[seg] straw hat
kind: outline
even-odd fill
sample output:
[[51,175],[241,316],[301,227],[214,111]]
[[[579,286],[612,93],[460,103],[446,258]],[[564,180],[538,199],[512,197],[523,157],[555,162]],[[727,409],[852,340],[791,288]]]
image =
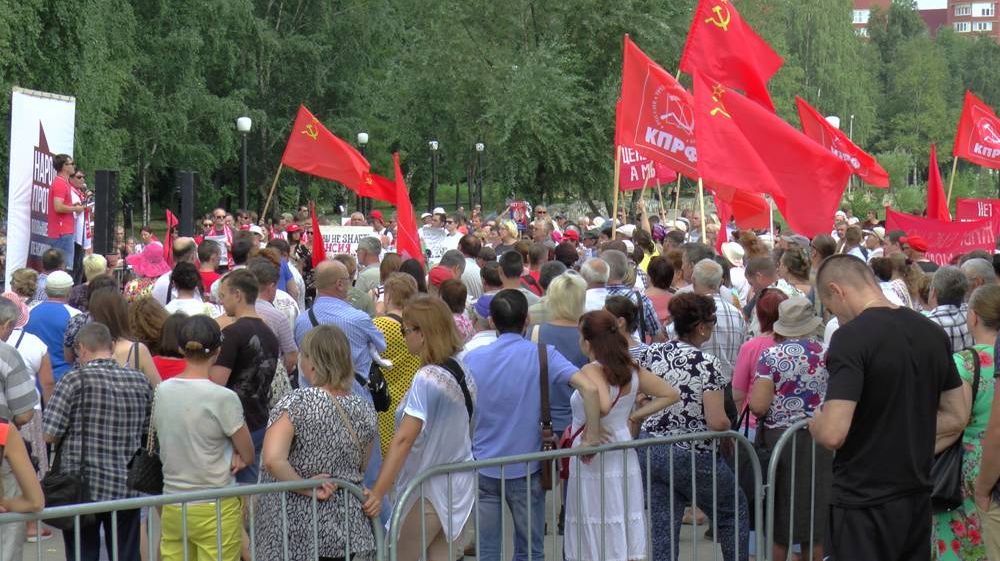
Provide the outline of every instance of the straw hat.
[[773,332],[787,338],[801,337],[815,333],[821,323],[821,319],[815,315],[813,306],[806,297],[794,297],[782,302],[779,306],[779,317],[773,326]]
[[744,249],[741,244],[734,242],[726,242],[722,244],[721,249],[723,255],[734,267],[744,267],[744,262],[743,261],[745,253]]

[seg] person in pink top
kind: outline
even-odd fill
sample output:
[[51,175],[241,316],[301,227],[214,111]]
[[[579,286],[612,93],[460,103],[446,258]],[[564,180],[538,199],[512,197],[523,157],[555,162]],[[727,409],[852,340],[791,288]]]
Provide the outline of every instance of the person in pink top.
[[74,257],[75,213],[85,211],[85,206],[78,204],[72,204],[72,187],[69,181],[70,176],[75,173],[75,165],[71,156],[64,154],[59,154],[53,157],[53,166],[57,174],[53,180],[49,189],[48,202],[48,236],[52,247],[62,251],[65,265],[72,268]]
[[[776,344],[773,335],[773,325],[778,318],[779,303],[787,299],[786,295],[778,289],[769,288],[762,291],[755,309],[755,313],[760,324],[761,334],[745,342],[740,348],[735,365],[732,382],[733,396],[738,410],[743,411],[745,407],[745,400],[750,391],[750,387],[759,358],[764,351]],[[750,414],[750,428],[756,428],[756,418]]]

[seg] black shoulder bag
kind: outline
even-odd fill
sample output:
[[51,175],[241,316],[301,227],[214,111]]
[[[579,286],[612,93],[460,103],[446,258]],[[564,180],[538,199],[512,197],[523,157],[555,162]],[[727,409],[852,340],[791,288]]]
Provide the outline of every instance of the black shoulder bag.
[[[934,459],[930,474],[933,487],[931,495],[932,506],[934,513],[948,512],[963,505],[962,486],[963,441],[964,430],[954,443],[937,455]],[[968,347],[972,354],[974,367],[974,375],[972,387],[972,404],[970,408],[970,423],[980,382],[981,372],[981,365],[978,352],[974,347]]]
[[[367,380],[361,375],[354,373],[355,380],[360,384],[368,389],[373,401],[374,408],[379,412],[384,412],[389,411],[391,404],[391,397],[389,393],[386,380],[380,366],[373,360],[370,365],[369,376]],[[315,315],[313,308],[309,308],[307,313],[311,324],[315,327],[320,325]]]
[[[69,430],[61,437],[55,451],[55,461],[41,482],[46,507],[68,506],[93,502],[88,483],[84,474],[87,455],[87,441],[86,418],[84,414],[85,394],[86,383],[81,378],[80,396],[76,414],[70,422],[81,423],[81,452],[79,466],[73,471],[64,470],[62,464],[64,444],[69,437]],[[75,516],[45,520],[47,524],[64,531],[73,531]],[[91,526],[98,522],[95,514],[79,515],[80,528]]]
[[[554,432],[551,414],[549,384],[547,346],[542,343],[538,343],[540,384],[541,426],[541,437],[542,441],[541,452],[550,451],[558,449],[558,439]],[[540,479],[543,490],[549,490],[553,489],[554,477],[551,459],[540,462],[541,468]]]
[[147,441],[145,447],[140,446],[133,455],[127,465],[127,472],[126,483],[127,487],[136,491],[147,494],[158,495],[162,494],[164,485],[163,466],[159,454],[154,423],[156,403],[156,390],[154,390],[147,431]]
[[465,374],[457,361],[453,358],[449,358],[438,365],[450,372],[455,379],[459,386],[463,394],[465,404],[469,417],[471,423],[473,419],[474,407],[472,397],[467,385]]

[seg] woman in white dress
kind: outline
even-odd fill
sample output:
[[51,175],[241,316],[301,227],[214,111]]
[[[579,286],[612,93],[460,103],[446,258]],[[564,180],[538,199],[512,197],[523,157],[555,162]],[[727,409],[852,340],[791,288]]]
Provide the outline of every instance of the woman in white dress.
[[[603,458],[575,457],[571,459],[567,489],[564,543],[565,559],[569,561],[603,559],[610,561],[630,561],[647,558],[642,478],[635,450],[605,453]],[[629,354],[628,340],[616,317],[606,310],[596,310],[583,315],[580,320],[581,348],[593,360],[580,371],[598,387],[602,415],[601,426],[611,443],[632,440],[631,422],[637,424],[646,417],[679,401],[679,392],[662,379],[639,367]],[[580,444],[580,428],[586,424],[582,398],[574,391],[571,401],[573,416],[573,448]],[[636,408],[636,397],[641,393],[650,398]]]

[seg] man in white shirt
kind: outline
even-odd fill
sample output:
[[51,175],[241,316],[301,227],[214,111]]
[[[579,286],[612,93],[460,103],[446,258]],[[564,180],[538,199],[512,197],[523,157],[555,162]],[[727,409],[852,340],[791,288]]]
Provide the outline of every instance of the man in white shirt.
[[[187,237],[180,237],[175,240],[173,244],[173,255],[175,264],[185,262],[196,264],[198,252],[198,248],[193,238]],[[152,295],[160,304],[165,305],[172,299],[177,296],[177,292],[170,286],[171,270],[159,277],[155,283],[152,290]]]
[[463,271],[461,279],[467,290],[469,303],[474,302],[483,295],[483,284],[480,272],[481,269],[476,260],[481,250],[481,242],[479,238],[472,234],[467,234],[459,240],[458,248],[465,260],[465,267]]
[[610,273],[610,269],[607,263],[602,259],[595,257],[586,260],[580,268],[580,274],[587,283],[587,288],[584,307],[585,311],[592,311],[602,309],[608,296],[607,285]]

